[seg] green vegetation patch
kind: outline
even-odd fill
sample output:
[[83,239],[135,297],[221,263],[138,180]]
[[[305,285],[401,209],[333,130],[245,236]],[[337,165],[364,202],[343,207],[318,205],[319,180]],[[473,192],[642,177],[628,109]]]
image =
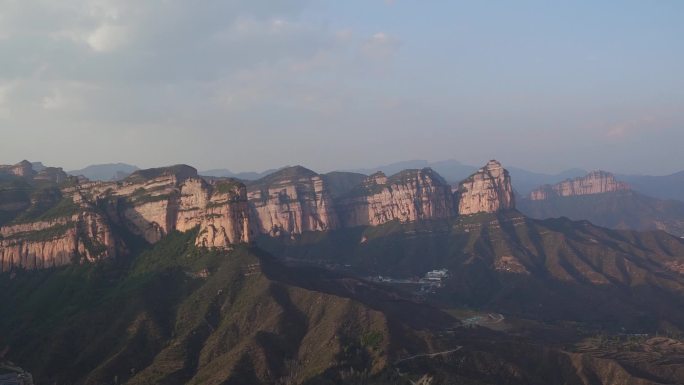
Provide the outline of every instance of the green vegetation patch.
[[360,343],[363,347],[374,350],[378,350],[381,346],[384,339],[384,333],[381,331],[371,331],[362,335],[360,339]]
[[292,167],[286,167],[255,181],[248,182],[248,186],[252,190],[267,188],[274,184],[294,179],[317,177],[318,174],[311,170],[301,166],[294,166]]
[[224,180],[218,181],[215,185],[216,192],[223,194],[230,194],[239,192],[239,189],[244,186],[241,182],[233,179],[228,180]]
[[180,178],[197,177],[197,170],[187,165],[175,165],[167,167],[154,168],[136,171],[126,178],[125,180],[129,182],[140,183],[167,175],[174,175]]
[[374,183],[370,184],[365,184],[359,185],[353,188],[347,192],[343,198],[347,199],[374,195],[382,193],[386,189],[391,192],[391,188],[389,184],[379,184]]
[[43,201],[41,197],[27,210],[13,220],[13,223],[26,223],[40,221],[47,221],[60,218],[70,217],[78,213],[84,209],[77,204],[76,204],[71,197],[63,197],[58,200],[56,204],[54,202],[55,197],[47,197]]
[[0,235],[0,239],[11,240],[15,240],[19,239],[23,241],[36,242],[45,241],[55,239],[63,236],[69,229],[73,228],[74,224],[70,222],[68,222],[64,224],[59,224],[42,230],[36,231],[18,233],[4,238],[3,239]]
[[172,194],[161,194],[159,195],[142,195],[136,196],[131,198],[131,203],[135,205],[139,205],[158,202],[167,201],[172,198]]

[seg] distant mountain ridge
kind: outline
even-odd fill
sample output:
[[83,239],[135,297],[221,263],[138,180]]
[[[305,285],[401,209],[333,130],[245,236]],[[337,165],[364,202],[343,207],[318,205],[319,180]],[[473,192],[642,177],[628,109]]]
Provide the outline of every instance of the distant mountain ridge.
[[277,169],[271,169],[261,172],[241,172],[235,173],[228,169],[224,169],[213,169],[201,171],[198,173],[203,176],[212,177],[224,178],[225,177],[234,178],[247,181],[256,180],[264,177],[277,171]]
[[634,189],[648,195],[663,199],[672,199],[684,201],[684,170],[670,175],[659,176],[637,175],[616,175],[619,179],[629,184]]
[[[417,159],[392,163],[380,166],[338,171],[334,172],[347,172],[368,175],[381,171],[387,175],[391,175],[406,169],[420,169],[428,167],[436,171],[451,184],[457,184],[479,168],[475,166],[466,164],[453,159],[449,160],[431,162],[424,160]],[[654,197],[664,199],[672,199],[684,201],[684,170],[673,174],[661,176],[621,174],[616,175],[620,180],[626,182],[635,190]],[[542,185],[555,184],[564,180],[581,177],[587,174],[586,170],[578,168],[569,169],[555,174],[530,171],[526,169],[512,166],[507,167],[513,181],[513,188],[518,194],[527,195],[534,189]],[[79,170],[67,171],[71,175],[82,175],[91,180],[120,180],[139,168],[137,166],[121,163],[93,165]],[[208,177],[223,178],[228,177],[248,181],[257,180],[279,170],[271,169],[260,172],[251,171],[241,172],[235,172],[225,168],[217,168],[199,171],[200,175]],[[43,165],[39,162],[35,162],[34,169],[38,172]]]
[[515,167],[509,167],[508,169],[513,179],[513,186],[519,194],[525,195],[540,185],[553,184],[560,182],[564,180],[584,176],[587,172],[586,170],[575,168],[563,171],[556,174],[550,174],[534,172]]
[[611,173],[604,171],[592,171],[583,177],[566,180],[556,184],[540,186],[518,202],[518,207],[522,212],[531,217],[540,219],[566,217],[575,220],[588,220],[595,224],[611,228],[643,230],[663,230],[678,236],[684,236],[684,202],[675,200],[665,200],[649,196],[633,190],[629,184],[619,180]]
[[68,171],[68,174],[75,176],[83,176],[93,181],[107,181],[122,180],[135,171],[140,169],[136,166],[124,163],[113,163],[109,164],[101,164],[91,165],[84,168],[83,169]]
[[[375,167],[358,169],[350,171],[369,175],[377,171],[381,171],[388,175],[390,175],[405,169],[418,169],[427,167],[431,168],[437,172],[451,184],[457,184],[466,178],[478,169],[476,166],[468,165],[453,159],[441,161],[431,162],[424,160],[415,160],[403,161]],[[508,166],[507,168],[512,178],[514,189],[521,194],[526,194],[540,185],[556,183],[568,178],[572,178],[584,175],[587,171],[580,169],[571,169],[555,174],[548,174],[529,171],[521,168]]]
[[437,172],[450,183],[457,183],[466,178],[478,169],[478,167],[467,165],[453,159],[444,161],[432,162],[425,160],[412,160],[396,162],[371,168],[363,168],[348,171],[370,175],[378,171],[382,171],[385,175],[392,175],[406,169],[416,169],[431,168]]

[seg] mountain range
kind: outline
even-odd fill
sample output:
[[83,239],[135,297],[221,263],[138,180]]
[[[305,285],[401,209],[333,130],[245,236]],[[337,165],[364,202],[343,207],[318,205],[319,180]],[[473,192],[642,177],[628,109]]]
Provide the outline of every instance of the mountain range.
[[[675,384],[684,382],[684,310],[684,240],[661,230],[645,231],[603,228],[585,220],[531,218],[523,214],[527,203],[598,197],[612,202],[618,194],[634,194],[630,186],[603,172],[535,189],[524,199],[515,196],[513,175],[494,159],[455,183],[431,168],[366,173],[342,172],[320,174],[300,166],[287,167],[253,181],[203,176],[190,166],[182,165],[135,171],[120,181],[91,181],[52,167],[36,171],[30,161],[0,168],[0,347],[1,357],[32,373],[36,381],[63,384],[435,384],[439,383],[476,384]],[[650,214],[676,213],[670,209]]]
[[[414,160],[404,161],[368,168],[352,169],[341,172],[347,172],[368,175],[381,171],[389,176],[406,169],[414,169],[431,168],[437,172],[450,183],[455,184],[464,179],[477,170],[476,166],[468,165],[452,159],[443,161],[431,162],[424,160]],[[676,200],[684,200],[684,170],[673,174],[660,176],[616,174],[619,179],[629,184],[634,190],[646,195],[661,199]],[[559,183],[565,180],[583,176],[587,174],[586,170],[575,168],[552,174],[535,172],[516,167],[507,167],[513,178],[513,188],[521,195],[529,194],[533,190],[542,185]],[[92,165],[82,169],[69,171],[67,173],[75,176],[82,175],[93,181],[107,181],[121,179],[140,168],[136,166],[123,163]],[[222,168],[200,171],[199,174],[208,177],[224,178],[228,177],[248,181],[260,179],[278,170],[273,168],[262,172],[234,172],[228,169]],[[36,162],[36,167],[43,166],[41,162]]]

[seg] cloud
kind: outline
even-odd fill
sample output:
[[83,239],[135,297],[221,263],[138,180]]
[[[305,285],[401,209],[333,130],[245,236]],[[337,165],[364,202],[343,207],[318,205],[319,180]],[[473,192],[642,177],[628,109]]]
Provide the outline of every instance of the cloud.
[[97,52],[111,52],[125,45],[128,37],[128,32],[126,27],[114,25],[104,24],[100,26],[87,36],[85,40],[92,49]]
[[364,54],[371,58],[378,59],[385,59],[394,55],[400,47],[401,43],[398,39],[383,32],[377,32],[366,40],[362,48]]
[[[12,84],[0,88],[0,115],[4,126],[20,127],[32,136],[47,137],[59,130],[61,137],[87,146],[92,138],[105,137],[114,147],[130,145],[131,137],[155,138],[162,143],[172,143],[185,130],[209,148],[223,139],[232,144],[236,137],[257,141],[265,135],[292,130],[310,138],[338,128],[345,120],[360,120],[391,104],[373,88],[378,75],[377,64],[391,58],[400,46],[398,39],[386,33],[365,36],[350,27],[311,17],[309,0],[270,1],[266,0],[203,1],[202,6],[183,0],[60,0],[13,1],[0,0],[0,35],[6,37],[0,46],[0,84]],[[16,135],[6,143],[14,153],[5,156],[28,157],[21,135]],[[46,141],[43,148],[36,144],[30,151],[55,152]],[[162,151],[143,155],[158,158],[172,156]],[[274,153],[275,142],[264,150]],[[196,153],[200,158],[208,151],[202,150]],[[79,166],[84,159],[71,160]]]

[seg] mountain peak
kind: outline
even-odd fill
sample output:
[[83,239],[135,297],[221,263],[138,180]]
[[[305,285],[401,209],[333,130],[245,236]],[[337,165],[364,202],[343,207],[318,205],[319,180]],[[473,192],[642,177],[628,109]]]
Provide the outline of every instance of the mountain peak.
[[490,160],[487,164],[469,177],[460,184],[457,193],[459,207],[458,212],[463,215],[467,215],[479,213],[491,213],[503,210],[511,209],[515,207],[513,190],[510,176],[507,170],[503,167],[501,163],[495,160]]
[[318,176],[317,173],[307,168],[300,165],[293,166],[284,167],[259,179],[250,182],[249,185],[258,186],[267,186],[274,183],[287,182],[299,179],[306,179]]
[[186,179],[198,176],[197,170],[190,166],[182,164],[172,166],[139,170],[138,170],[129,175],[125,180],[131,182],[137,182],[146,181],[164,176],[173,176],[177,178],[179,182]]

